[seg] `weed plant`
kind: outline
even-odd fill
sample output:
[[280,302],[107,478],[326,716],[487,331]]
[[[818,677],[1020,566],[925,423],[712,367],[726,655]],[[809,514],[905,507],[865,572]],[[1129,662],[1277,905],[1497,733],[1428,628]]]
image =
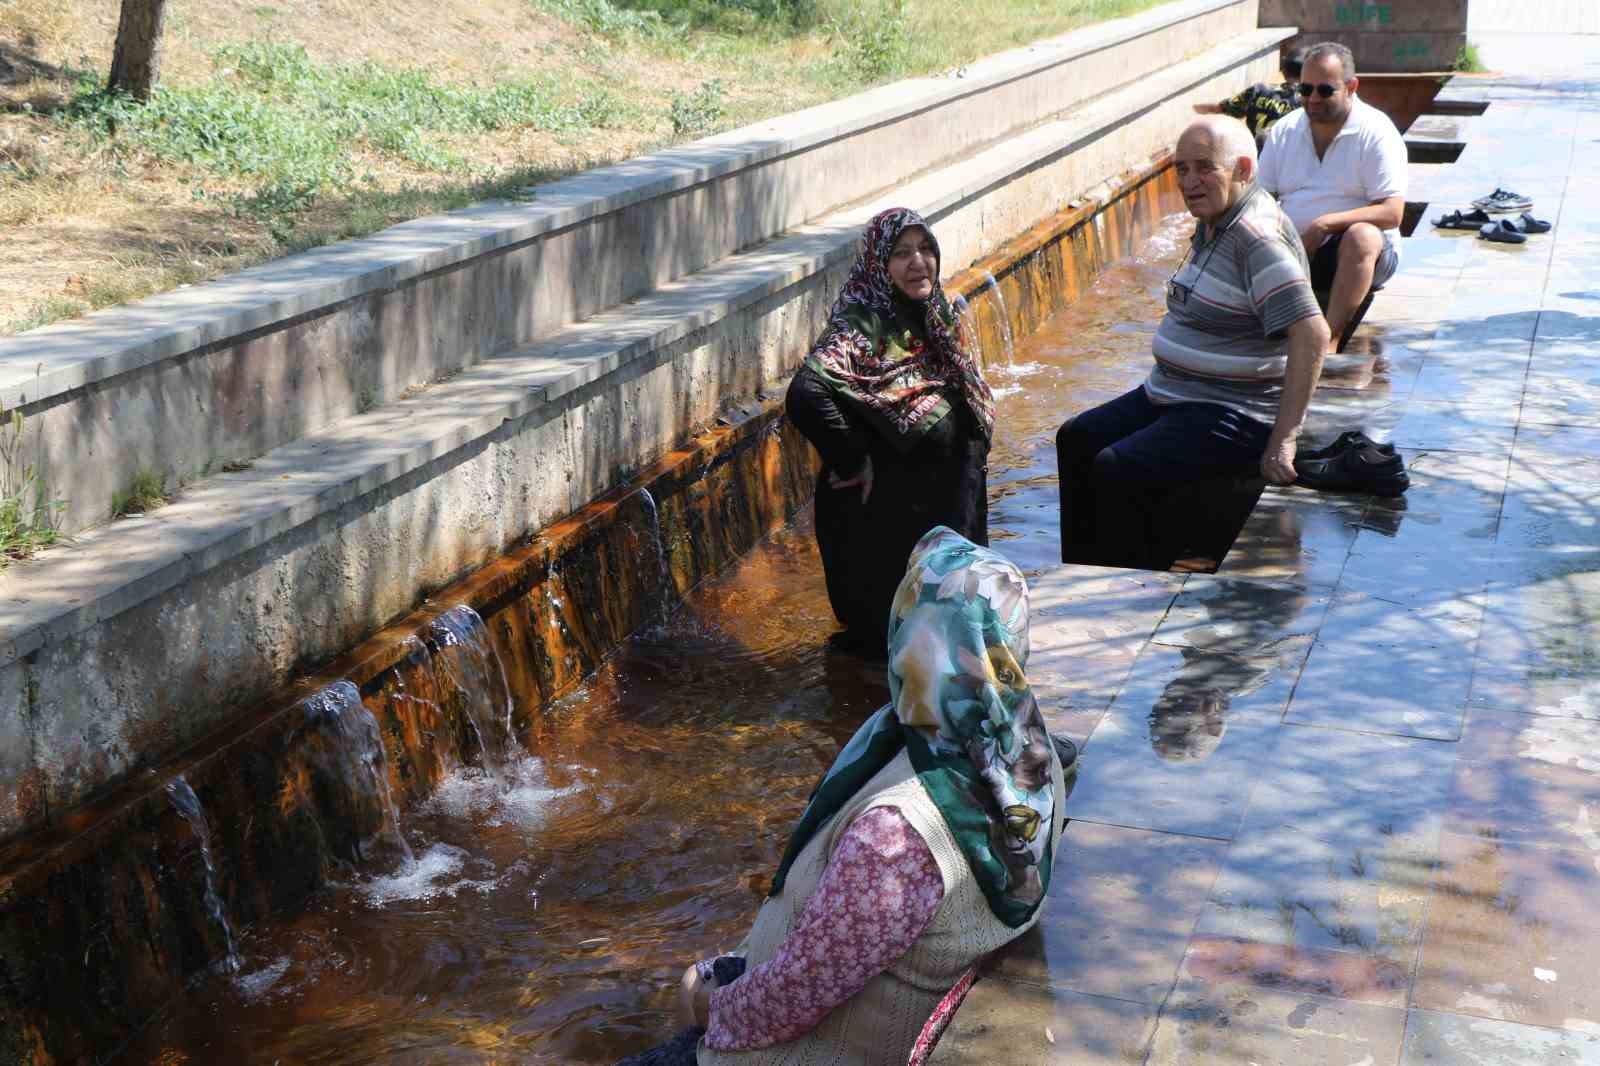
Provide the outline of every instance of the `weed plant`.
[[1479,73],[1486,70],[1475,44],[1465,43],[1459,50],[1451,68],[1456,71],[1466,73]]
[[58,538],[55,520],[63,505],[53,499],[33,465],[25,463],[22,453],[24,418],[20,410],[0,408],[0,572],[15,560],[27,558],[39,550],[56,542]]
[[112,501],[112,518],[119,518],[131,515],[147,513],[167,504],[165,477],[153,470],[141,469],[135,475],[127,490],[114,493]]
[[719,80],[714,79],[700,85],[693,93],[674,93],[671,101],[670,116],[675,136],[682,138],[699,136],[711,131],[726,114],[723,83]]

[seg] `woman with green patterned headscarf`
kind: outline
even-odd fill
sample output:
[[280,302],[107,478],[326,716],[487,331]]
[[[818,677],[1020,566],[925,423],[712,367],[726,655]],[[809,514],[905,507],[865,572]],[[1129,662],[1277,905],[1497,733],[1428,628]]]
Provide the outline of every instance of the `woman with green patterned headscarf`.
[[979,960],[1031,928],[1045,899],[1064,814],[1064,771],[1027,681],[1029,605],[1023,574],[1004,558],[941,525],[917,542],[889,613],[889,703],[864,722],[819,783],[787,846],[768,897],[739,950],[686,972],[679,1013],[694,1026],[675,1042],[629,1061],[642,1064],[903,1066],[923,1060],[970,984]]

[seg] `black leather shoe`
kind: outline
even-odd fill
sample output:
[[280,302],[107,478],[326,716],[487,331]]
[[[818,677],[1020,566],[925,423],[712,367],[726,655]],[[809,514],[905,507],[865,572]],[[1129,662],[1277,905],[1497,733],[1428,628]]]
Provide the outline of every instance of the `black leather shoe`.
[[1388,497],[1402,495],[1410,485],[1401,455],[1390,446],[1370,445],[1348,449],[1328,458],[1314,459],[1296,459],[1297,484],[1322,491],[1363,493]]
[[1393,446],[1372,441],[1362,430],[1351,430],[1343,433],[1330,444],[1320,449],[1297,451],[1296,460],[1319,460],[1332,458],[1352,448],[1361,447],[1376,447],[1393,452]]

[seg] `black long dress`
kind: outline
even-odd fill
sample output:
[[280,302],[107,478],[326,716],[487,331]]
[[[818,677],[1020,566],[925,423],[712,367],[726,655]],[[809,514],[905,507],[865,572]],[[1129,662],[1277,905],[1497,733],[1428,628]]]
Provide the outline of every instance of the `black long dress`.
[[[880,655],[886,653],[889,609],[915,543],[932,527],[945,524],[977,544],[987,546],[987,461],[989,442],[960,394],[949,395],[950,413],[925,432],[909,453],[904,453],[843,403],[820,376],[803,365],[789,385],[785,404],[789,418],[818,450],[824,463],[816,486],[816,531],[830,603],[852,646]],[[870,454],[874,484],[867,504],[861,502],[859,486],[837,490],[828,483],[831,472],[846,480],[856,473]]]

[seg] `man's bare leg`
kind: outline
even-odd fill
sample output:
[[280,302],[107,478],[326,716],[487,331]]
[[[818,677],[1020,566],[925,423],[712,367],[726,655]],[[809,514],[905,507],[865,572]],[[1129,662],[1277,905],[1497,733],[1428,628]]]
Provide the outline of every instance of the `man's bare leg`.
[[1369,223],[1357,223],[1346,230],[1340,243],[1334,281],[1330,292],[1326,318],[1331,334],[1328,351],[1333,353],[1345,328],[1371,287],[1377,260],[1383,249],[1382,231]]

